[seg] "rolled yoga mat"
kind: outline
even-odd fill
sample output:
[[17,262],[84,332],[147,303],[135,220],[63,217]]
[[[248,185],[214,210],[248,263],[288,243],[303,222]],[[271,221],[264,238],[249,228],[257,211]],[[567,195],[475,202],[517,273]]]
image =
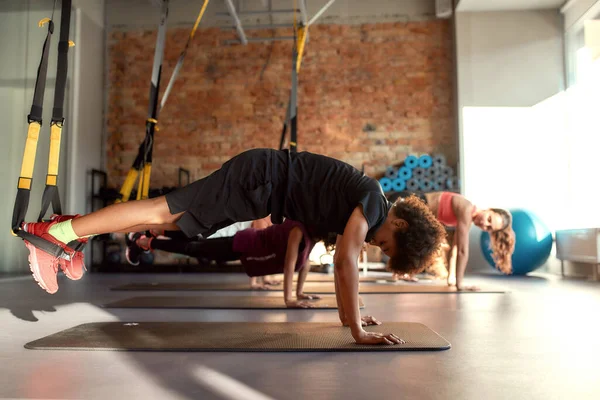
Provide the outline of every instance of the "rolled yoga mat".
[[437,178],[440,175],[441,171],[439,168],[435,167],[432,167],[425,169],[425,178],[430,179],[432,180]]
[[446,158],[443,154],[439,153],[432,155],[432,162],[433,166],[445,166],[446,164]]
[[407,343],[393,345],[357,345],[351,335],[351,330],[336,323],[287,322],[279,323],[233,322],[104,322],[83,324],[25,344],[26,349],[49,350],[97,350],[120,351],[148,351],[251,352],[271,352],[352,351],[356,352],[375,351],[444,350],[451,348],[450,343],[426,326],[418,323],[400,322],[385,322],[385,325],[363,327],[368,331],[394,333]]
[[[141,283],[124,285],[112,288],[111,290],[122,291],[252,291],[247,283],[200,283],[178,282],[170,282],[168,283]],[[457,292],[455,287],[449,287],[446,285],[427,285],[415,283],[389,283],[383,284],[369,283],[359,284],[359,293],[366,294],[403,293],[504,293],[504,290],[484,290],[477,292]],[[335,287],[333,282],[322,283],[318,282],[307,282],[304,286],[304,293],[329,294],[335,294]],[[275,285],[264,291],[273,291],[278,292],[283,291],[283,285]]]
[[391,180],[396,179],[398,174],[398,168],[391,166],[387,168],[385,172],[385,177]]
[[428,192],[432,191],[433,187],[433,182],[429,179],[422,179],[419,183],[419,187],[420,191],[424,192]]
[[419,167],[412,169],[412,177],[416,179],[421,179],[425,177],[425,169],[420,167]]
[[398,178],[392,181],[392,190],[397,192],[402,191],[406,189],[406,181],[402,179]]
[[419,189],[419,180],[415,178],[412,178],[408,180],[406,185],[406,189],[412,192],[418,191]]
[[386,177],[379,179],[379,181],[380,185],[383,191],[386,192],[391,191],[392,187],[392,180]]
[[410,179],[412,176],[412,169],[405,166],[399,167],[397,177],[401,179],[406,180]]
[[[104,305],[105,308],[141,308],[164,309],[287,309],[282,296],[224,296],[218,295],[216,296],[142,296],[129,298],[109,303]],[[304,300],[312,305],[311,309],[337,309],[337,302],[335,296],[325,296],[324,298],[315,300]],[[364,308],[364,303],[359,296],[359,304],[360,308]]]
[[448,166],[444,166],[442,169],[442,176],[444,176],[447,178],[454,176],[454,171],[452,167]]
[[405,158],[404,163],[405,166],[411,169],[413,169],[418,166],[419,161],[417,157],[413,155],[410,155]]
[[430,155],[426,154],[420,156],[418,161],[419,167],[426,169],[432,166],[432,158]]

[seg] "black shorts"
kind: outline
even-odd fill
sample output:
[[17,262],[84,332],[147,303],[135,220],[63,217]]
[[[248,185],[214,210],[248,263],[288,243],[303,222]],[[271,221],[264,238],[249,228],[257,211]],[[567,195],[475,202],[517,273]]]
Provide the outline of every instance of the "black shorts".
[[171,214],[185,212],[177,222],[180,229],[189,237],[200,235],[207,237],[219,230],[236,222],[249,221],[263,218],[271,214],[274,223],[281,223],[289,154],[287,152],[268,149],[254,149],[242,153],[227,161],[221,168],[210,175],[165,195]]

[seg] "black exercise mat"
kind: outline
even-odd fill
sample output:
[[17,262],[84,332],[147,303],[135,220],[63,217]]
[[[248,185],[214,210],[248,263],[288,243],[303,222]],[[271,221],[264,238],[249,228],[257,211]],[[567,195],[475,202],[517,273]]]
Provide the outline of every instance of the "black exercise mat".
[[418,323],[393,322],[378,326],[368,326],[366,330],[389,333],[393,333],[405,340],[406,344],[388,345],[357,345],[352,338],[350,329],[335,323],[286,322],[282,323],[230,322],[225,323],[205,322],[107,322],[83,324],[25,344],[25,348],[43,350],[101,350],[124,351],[197,351],[212,352],[223,351],[248,352],[375,351],[442,350],[451,348],[450,343],[426,326]]
[[[179,282],[168,282],[160,283],[152,282],[150,283],[136,283],[128,284],[112,288],[112,290],[127,291],[251,291],[250,287],[248,283],[201,283]],[[475,292],[468,291],[458,292],[455,287],[450,287],[446,285],[427,285],[416,283],[406,283],[402,282],[394,283],[370,283],[360,284],[359,288],[359,292],[363,294],[381,294],[394,293],[398,294],[407,293],[413,294],[422,293],[433,293],[437,294],[454,293],[504,293],[505,291],[501,289],[485,289]],[[335,287],[333,282],[322,283],[316,282],[309,282],[304,285],[304,293],[335,294]],[[283,291],[283,285],[275,285],[265,291]]]
[[[129,308],[192,309],[287,309],[282,297],[278,296],[227,296],[216,295],[212,296],[142,296],[129,298],[109,303],[103,306],[106,308]],[[335,296],[325,296],[324,298],[316,300],[303,300],[310,303],[313,307],[307,309],[337,309],[337,302]],[[363,300],[359,298],[360,307],[364,308]]]

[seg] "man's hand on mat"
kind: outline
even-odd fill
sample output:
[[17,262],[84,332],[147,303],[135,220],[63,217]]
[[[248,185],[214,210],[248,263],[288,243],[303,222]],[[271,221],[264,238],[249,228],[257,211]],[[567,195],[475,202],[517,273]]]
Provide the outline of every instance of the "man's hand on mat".
[[362,332],[355,338],[356,344],[388,344],[386,345],[402,344],[407,343],[394,334],[384,334],[376,332],[368,332],[361,330]]
[[297,299],[302,300],[314,300],[321,299],[321,296],[316,295],[312,294],[310,295],[302,293],[298,293],[297,295]]
[[478,291],[482,290],[478,287],[476,286],[462,286],[458,287],[457,285],[457,290],[460,291]]
[[361,318],[361,322],[362,326],[375,325],[381,325],[381,322],[375,319],[374,317],[370,316],[365,316]]
[[292,300],[290,301],[286,301],[286,306],[289,308],[312,308],[315,306],[309,302],[296,300]]

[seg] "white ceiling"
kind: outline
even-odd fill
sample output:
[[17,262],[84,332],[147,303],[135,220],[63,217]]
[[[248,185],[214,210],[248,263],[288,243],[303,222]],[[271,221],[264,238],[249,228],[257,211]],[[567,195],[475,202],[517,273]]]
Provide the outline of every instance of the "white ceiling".
[[460,0],[457,7],[457,11],[464,12],[489,11],[529,10],[536,9],[559,9],[567,0]]

